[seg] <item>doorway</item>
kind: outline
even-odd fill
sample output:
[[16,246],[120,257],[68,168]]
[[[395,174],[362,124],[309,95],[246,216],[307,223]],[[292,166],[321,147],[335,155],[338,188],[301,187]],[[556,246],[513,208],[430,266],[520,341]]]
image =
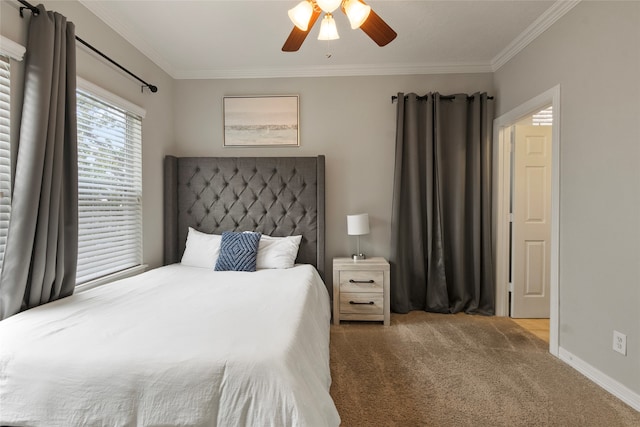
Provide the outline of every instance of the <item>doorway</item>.
[[[559,300],[558,260],[559,236],[559,199],[560,87],[556,86],[494,120],[494,195],[494,208],[496,276],[496,315],[520,317],[549,317],[549,352],[558,357],[559,315],[560,311]],[[518,137],[518,126],[522,126],[521,138],[518,142],[521,147],[512,148]],[[525,178],[515,178],[518,161]],[[539,163],[548,154],[549,164],[546,168]],[[524,158],[515,159],[518,148],[525,154]],[[541,120],[550,120],[552,125],[542,125]],[[533,115],[537,115],[537,125],[533,124]],[[521,185],[516,195],[511,191]],[[512,222],[520,221],[519,227]],[[517,203],[522,205],[514,210]],[[530,313],[529,306],[534,306]]]
[[524,329],[531,333],[548,344],[549,342],[549,319],[533,318],[535,319],[512,318],[512,320]]

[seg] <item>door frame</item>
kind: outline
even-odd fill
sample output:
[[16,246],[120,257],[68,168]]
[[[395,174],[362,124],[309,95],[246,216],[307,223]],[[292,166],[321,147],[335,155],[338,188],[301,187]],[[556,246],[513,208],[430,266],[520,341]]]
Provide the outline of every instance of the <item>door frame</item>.
[[493,203],[495,239],[496,316],[509,316],[509,287],[508,278],[510,253],[509,230],[510,166],[509,144],[510,140],[510,128],[519,121],[547,106],[552,105],[553,126],[552,130],[551,211],[550,270],[550,327],[549,352],[558,358],[559,346],[559,322],[560,312],[559,289],[559,236],[560,174],[560,86],[559,84],[495,119],[493,123],[493,159],[495,167],[493,174]]

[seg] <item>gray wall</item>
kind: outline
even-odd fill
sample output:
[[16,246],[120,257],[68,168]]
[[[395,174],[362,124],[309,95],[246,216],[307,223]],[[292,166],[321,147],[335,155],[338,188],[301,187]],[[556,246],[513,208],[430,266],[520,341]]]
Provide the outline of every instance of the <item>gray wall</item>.
[[[173,79],[79,3],[75,1],[38,1],[31,4],[43,4],[47,10],[56,11],[62,14],[76,26],[76,34],[148,82],[159,86],[159,91],[153,95],[147,91],[142,93],[138,82],[78,44],[77,55],[77,75],[145,109],[147,113],[142,126],[143,138],[143,262],[153,267],[161,266],[162,260],[162,159],[174,143],[173,116]],[[0,30],[2,35],[26,47],[29,12],[25,12],[25,19],[20,18],[18,12],[19,3],[13,1],[0,1]],[[17,96],[12,99],[12,118],[18,117],[21,82],[11,86]],[[17,132],[19,120],[12,120],[12,133]],[[12,66],[12,71],[17,77],[22,65]]]
[[[495,73],[495,85],[498,102],[497,116],[505,113],[557,84],[561,85],[560,208],[560,346],[635,392],[640,392],[640,212],[640,2],[589,2],[581,3],[557,22],[524,50]],[[612,334],[614,329],[627,335],[627,357],[612,351]]]
[[[337,256],[347,256],[355,251],[355,239],[346,235],[346,214],[369,213],[372,234],[361,237],[361,249],[369,256],[389,256],[391,210],[395,141],[395,116],[396,104],[391,104],[391,96],[401,92],[414,92],[422,94],[432,90],[447,94],[460,92],[493,91],[492,74],[450,74],[444,75],[369,77],[212,80],[181,80],[175,82],[175,102],[174,109],[176,140],[175,154],[183,156],[312,156],[322,154],[326,156],[327,265],[325,271],[331,272],[331,258]],[[298,94],[300,98],[300,122],[301,144],[299,148],[223,148],[223,97],[234,95],[271,95],[275,94]]]

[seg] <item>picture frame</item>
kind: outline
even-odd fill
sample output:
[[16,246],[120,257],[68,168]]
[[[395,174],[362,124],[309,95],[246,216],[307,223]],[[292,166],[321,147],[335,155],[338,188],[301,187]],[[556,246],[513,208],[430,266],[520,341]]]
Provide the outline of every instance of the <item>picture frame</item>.
[[296,147],[300,146],[299,117],[299,95],[278,95],[274,96],[223,96],[224,134],[224,147]]

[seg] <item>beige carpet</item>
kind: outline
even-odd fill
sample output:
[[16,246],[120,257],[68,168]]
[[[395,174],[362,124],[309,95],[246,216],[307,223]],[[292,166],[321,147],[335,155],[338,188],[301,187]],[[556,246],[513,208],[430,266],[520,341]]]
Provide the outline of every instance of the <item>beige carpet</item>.
[[548,353],[548,345],[507,318],[463,315],[443,315],[416,311],[405,315],[392,314],[392,326],[384,328],[380,323],[353,322],[331,327],[331,370],[333,381],[331,393],[342,419],[342,426],[597,426],[640,426],[640,414],[590,381],[573,369]]

